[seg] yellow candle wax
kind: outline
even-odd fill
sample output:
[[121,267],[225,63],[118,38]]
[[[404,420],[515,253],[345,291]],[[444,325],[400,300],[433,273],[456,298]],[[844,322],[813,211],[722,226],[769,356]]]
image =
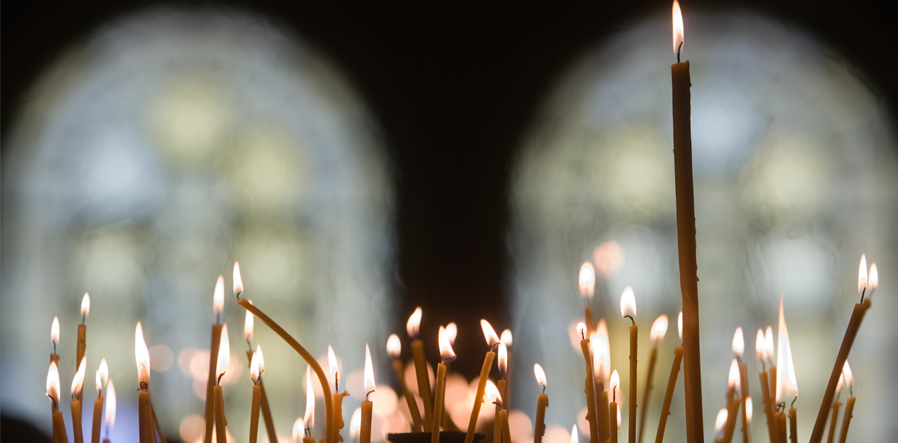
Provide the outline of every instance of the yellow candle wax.
[[586,338],[587,328],[584,323],[578,323],[577,329],[581,336],[580,346],[585,362],[586,374],[584,391],[586,395],[587,411],[586,419],[589,424],[590,434],[590,443],[599,443],[597,418],[596,415],[596,406],[595,387],[593,379],[592,357],[590,351],[590,340]]
[[840,432],[840,443],[847,443],[847,435],[856,399],[856,397],[852,396],[848,398],[843,416],[843,420],[842,425]]
[[656,436],[656,443],[662,443],[667,420],[667,419],[670,414],[670,407],[672,400],[673,393],[675,388],[682,360],[683,350],[682,346],[679,346],[674,349],[674,358],[665,395],[663,402],[659,423]]
[[222,326],[220,322],[220,316],[223,310],[224,298],[224,283],[223,276],[219,275],[213,292],[213,310],[216,320],[211,329],[210,357],[209,361],[204,414],[205,424],[204,443],[211,443],[215,421],[213,414],[214,407],[213,388],[216,383],[216,366],[218,359]]
[[468,427],[467,429],[464,443],[472,443],[476,429],[477,421],[483,401],[483,397],[492,363],[497,354],[492,349],[500,343],[499,337],[491,326],[487,321],[482,319],[481,326],[487,343],[490,350],[486,352],[478,383],[478,387],[475,395]]
[[830,421],[830,426],[827,439],[827,443],[833,443],[834,437],[838,416],[839,411],[842,404],[838,399],[833,403],[832,413]]
[[546,428],[545,421],[545,411],[549,404],[549,399],[545,391],[547,381],[545,373],[541,366],[538,364],[534,364],[534,372],[537,383],[542,387],[543,392],[538,395],[534,429],[534,443],[542,443],[542,439],[545,433]]
[[[370,394],[374,392],[376,388],[373,371],[373,366],[368,345],[366,344],[365,362],[364,369],[364,380],[366,395],[365,401],[362,402],[361,410],[360,433],[360,443],[370,443],[371,439],[372,417],[373,403],[369,398]],[[445,385],[445,369],[443,376]]]

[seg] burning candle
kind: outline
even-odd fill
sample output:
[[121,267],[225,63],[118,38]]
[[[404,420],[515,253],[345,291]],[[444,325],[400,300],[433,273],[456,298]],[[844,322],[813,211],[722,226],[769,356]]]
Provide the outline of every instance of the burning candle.
[[542,388],[542,392],[538,396],[534,429],[534,443],[541,443],[546,430],[545,419],[545,411],[549,404],[549,400],[547,395],[545,392],[547,381],[546,375],[542,367],[538,363],[534,365],[534,373],[537,383]]
[[54,318],[51,324],[51,342],[53,346],[53,351],[50,356],[50,361],[58,364],[59,356],[57,353],[57,346],[59,342],[60,329],[58,317],[54,317]]
[[667,316],[662,314],[653,322],[650,333],[650,340],[653,344],[650,356],[648,375],[645,384],[645,388],[643,394],[643,408],[640,415],[638,440],[641,442],[643,438],[646,412],[648,408],[649,394],[653,386],[652,382],[657,356],[658,345],[665,335],[668,328],[668,320]]
[[846,443],[847,435],[856,399],[855,395],[853,393],[853,376],[850,367],[846,361],[843,367],[843,375],[845,384],[847,384],[849,389],[849,397],[847,401],[840,433],[840,443]]
[[141,323],[138,321],[135,332],[135,356],[137,369],[139,388],[139,407],[138,411],[139,419],[139,431],[140,443],[155,443],[155,434],[152,416],[150,395],[148,386],[150,375],[150,361],[149,352],[143,334]]
[[401,359],[401,342],[397,334],[391,334],[387,341],[387,352],[393,359],[392,365],[409,409],[412,420],[411,426],[413,432],[422,432],[422,420],[414,396],[408,388],[404,376],[404,365]]
[[81,402],[80,398],[82,393],[83,382],[86,370],[86,358],[82,358],[72,382],[71,391],[72,399],[70,404],[73,423],[73,431],[75,443],[83,443],[82,421],[81,423],[82,413]]
[[590,349],[590,340],[586,337],[587,327],[583,322],[577,324],[577,330],[581,337],[580,346],[585,362],[586,369],[585,388],[587,411],[586,419],[589,424],[590,432],[590,443],[598,443],[598,425],[596,415],[596,408],[594,376],[592,368],[592,359]]
[[116,402],[116,396],[113,381],[110,379],[107,384],[107,396],[105,414],[106,434],[106,438],[104,439],[104,443],[109,443],[110,441],[109,435],[114,425],[117,405]]
[[221,379],[226,374],[229,369],[229,358],[230,354],[229,339],[227,332],[227,326],[225,323],[221,330],[221,335],[218,349],[213,391],[214,399],[214,413],[216,438],[218,443],[226,443],[226,425],[227,423],[224,408],[223,390],[221,384]]
[[[76,358],[76,368],[80,365],[84,357],[86,346],[86,327],[85,322],[90,310],[90,298],[88,293],[85,293],[82,299],[81,306],[82,323],[78,326]],[[79,390],[77,398],[80,404],[82,398],[83,390]],[[76,442],[80,442],[80,438],[76,437]]]
[[[208,376],[205,403],[205,424],[204,443],[212,443],[213,427],[216,422],[214,415],[214,388],[217,376],[216,367],[218,360],[218,355],[222,333],[221,315],[223,310],[224,298],[224,283],[223,276],[219,275],[216,282],[213,293],[213,312],[215,316],[215,320],[211,330],[210,357],[208,369]],[[239,277],[239,265],[235,262],[235,272]],[[219,430],[218,434],[225,434]]]
[[716,417],[714,427],[715,433],[717,433],[722,440],[724,433],[724,429],[728,419],[728,412],[727,408],[721,408],[718,413]]
[[492,363],[496,356],[496,354],[493,348],[498,346],[501,341],[490,324],[485,319],[481,319],[481,325],[485,339],[488,345],[489,350],[486,352],[479,379],[478,386],[474,399],[471,416],[470,417],[464,443],[472,443],[474,438],[478,418],[483,400],[487,382]]
[[738,366],[740,378],[739,389],[742,402],[742,430],[743,442],[750,442],[749,431],[747,414],[748,414],[745,403],[749,393],[746,364],[742,358],[744,353],[745,345],[743,332],[741,327],[737,327],[733,337],[732,350],[738,363]]
[[511,443],[509,423],[508,422],[508,412],[503,404],[503,400],[498,389],[492,382],[488,380],[487,385],[485,389],[485,393],[487,400],[495,405],[496,415],[494,426],[494,442],[499,443]]
[[584,304],[584,317],[587,330],[590,335],[595,331],[595,324],[592,309],[592,299],[594,294],[595,278],[595,270],[592,264],[587,261],[582,264],[579,273],[578,284],[581,297]]
[[610,438],[610,443],[617,443],[618,439],[619,414],[617,396],[616,396],[620,383],[619,375],[616,369],[614,370],[610,378],[610,388],[612,395],[612,401],[609,406]]
[[67,443],[68,441],[62,414],[59,410],[60,394],[60,382],[57,362],[51,362],[49,367],[46,385],[47,390],[46,395],[51,399],[51,408],[53,428],[53,439],[54,443]]
[[768,373],[765,369],[765,361],[768,361],[765,335],[763,331],[759,328],[756,338],[756,358],[761,365],[761,371],[759,375],[759,380],[762,392],[762,399],[765,415],[767,419],[767,423],[768,435],[771,442],[775,441],[774,428],[774,419],[773,415],[774,411],[773,404],[773,400],[770,395]]
[[252,356],[250,366],[250,376],[253,383],[251,402],[250,427],[249,442],[254,443],[257,441],[259,414],[261,407],[261,399],[262,395],[261,386],[261,376],[264,371],[264,358],[259,345],[256,349]]
[[302,418],[297,418],[293,426],[292,431],[293,443],[302,443],[304,430],[304,423]]
[[[777,357],[778,377],[776,389],[776,404],[782,404],[785,411],[785,403],[786,399],[792,399],[792,406],[789,411],[789,420],[793,443],[797,443],[796,424],[796,412],[794,406],[794,401],[799,394],[787,328],[784,318],[783,301],[781,296],[779,315],[777,342],[777,347],[779,350]],[[785,441],[786,437],[785,423],[783,418],[777,417],[782,427],[780,436],[778,437],[780,441]]]
[[503,403],[506,409],[511,405],[511,401],[510,396],[512,379],[511,375],[512,365],[512,351],[513,337],[512,332],[508,329],[501,331],[500,340],[506,349],[505,368],[500,370],[502,379],[505,380],[504,389],[499,389],[503,399]]
[[[844,387],[844,368],[843,373],[839,380],[836,391],[835,401],[832,408],[832,415],[830,421],[830,425],[827,438],[827,443],[833,443],[834,440],[835,430],[838,418],[838,414],[841,406],[840,397],[841,392]],[[847,360],[846,363],[847,366]]]
[[[362,402],[361,409],[360,436],[360,443],[370,443],[371,439],[372,417],[373,403],[369,397],[371,393],[375,392],[376,386],[373,371],[373,366],[368,345],[366,344],[364,371],[364,389],[366,393],[366,399]],[[445,384],[445,373],[443,383]]]
[[305,386],[306,392],[306,402],[304,416],[303,420],[305,428],[305,436],[302,443],[315,443],[315,438],[311,436],[311,431],[314,425],[315,415],[315,398],[311,378],[311,371],[306,371],[306,382]]
[[[683,354],[683,345],[674,348],[674,358],[664,399],[656,437],[656,443],[662,443],[667,419],[670,414],[670,407],[679,372]],[[682,341],[682,311],[678,316],[678,335]]]
[[427,371],[424,346],[419,334],[422,315],[421,307],[417,307],[407,321],[407,332],[412,340],[411,345],[412,353],[416,371],[418,390],[424,405],[424,412],[423,429],[426,433],[431,430],[431,425],[433,422],[433,407],[430,388],[429,375]]
[[[264,384],[260,378],[259,386],[261,393],[261,411],[266,427],[267,433],[270,443],[277,443],[278,441],[276,432]],[[254,335],[254,316],[248,310],[245,315],[244,332],[244,336],[248,346],[247,357],[247,364],[251,365],[253,350],[251,342]],[[235,262],[233,270],[233,295],[238,296],[244,292],[244,287],[240,270],[239,263]],[[252,304],[252,299],[247,299],[248,304]]]
[[608,418],[609,416],[608,406],[609,402],[608,393],[605,388],[609,374],[610,362],[610,345],[606,323],[602,318],[598,324],[596,332],[590,339],[590,345],[592,350],[593,360],[593,374],[597,399],[597,408],[596,412],[599,438],[599,442],[605,442],[610,435]]
[[740,400],[736,390],[740,379],[739,367],[736,359],[733,359],[728,373],[727,386],[727,417],[721,442],[728,443],[732,440],[740,404]]
[[102,390],[108,379],[108,365],[105,359],[103,357],[95,376],[95,380],[97,395],[94,404],[91,439],[92,443],[100,443],[100,437],[102,418],[102,414],[104,399]]
[[360,432],[362,411],[361,408],[356,408],[353,413],[351,417],[350,424],[350,438],[352,442],[358,442],[360,437]]
[[[329,344],[328,349],[328,358],[330,374],[333,374],[335,389],[332,395],[334,412],[330,425],[335,442],[341,442],[343,439],[340,432],[345,425],[342,414],[342,409],[343,397],[350,395],[345,391],[340,394],[339,387],[339,382],[340,374],[337,360],[333,348]],[[330,395],[325,393],[325,396]]]
[[[432,434],[431,439],[432,443],[438,443],[440,439],[440,432],[441,422],[443,415],[447,368],[446,363],[455,359],[456,355],[452,349],[446,329],[441,325],[438,332],[438,343],[440,351],[441,361],[438,366],[435,393],[433,421],[431,431]],[[370,443],[364,441],[360,443]]]
[[636,412],[637,406],[636,402],[637,390],[637,358],[638,336],[638,326],[635,322],[636,310],[636,306],[635,295],[631,286],[627,286],[622,293],[620,300],[620,306],[622,318],[628,318],[632,321],[629,327],[630,335],[630,342],[629,393],[630,399],[628,416],[629,434],[629,443],[636,443]]
[[497,353],[497,364],[499,372],[499,379],[496,384],[501,396],[505,399],[506,385],[507,381],[508,355],[507,346],[500,341]]

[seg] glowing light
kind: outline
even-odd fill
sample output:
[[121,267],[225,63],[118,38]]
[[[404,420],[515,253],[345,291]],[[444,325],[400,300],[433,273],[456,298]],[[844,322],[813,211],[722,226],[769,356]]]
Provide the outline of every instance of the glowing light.
[[500,340],[494,329],[492,327],[489,322],[484,319],[480,321],[483,333],[488,345],[491,349],[495,346],[500,343]]
[[368,344],[366,344],[365,358],[364,369],[364,389],[365,393],[369,393],[376,389],[375,380],[373,372],[373,366],[371,358],[370,350]]
[[[331,345],[329,345],[327,354],[329,367],[330,372],[329,375],[335,377],[335,380],[339,381],[339,368],[336,356],[334,351]],[[338,387],[334,388],[338,391]],[[337,384],[335,382],[335,387]]]
[[860,261],[859,267],[858,282],[858,293],[859,295],[863,293],[867,286],[867,266],[866,261],[865,254],[862,254]]
[[54,346],[58,345],[59,341],[60,333],[60,329],[58,317],[54,317],[53,321],[51,325],[51,341],[54,345]]
[[54,405],[54,409],[58,406],[60,399],[60,384],[58,368],[56,362],[51,362],[48,373],[46,384],[47,396],[49,396]]
[[507,371],[507,359],[508,361],[507,353],[507,349],[504,343],[500,343],[498,350],[498,363],[497,363],[500,375],[500,378],[505,378]]
[[596,382],[603,381],[609,376],[610,364],[610,343],[608,335],[607,326],[604,319],[600,319],[595,333],[590,338],[593,352],[594,366],[594,377]]
[[609,388],[611,391],[613,396],[612,400],[617,402],[615,392],[620,386],[620,378],[617,370],[614,370],[611,375],[609,384]]
[[774,342],[772,328],[771,326],[767,326],[765,333],[765,339],[766,357],[769,362],[774,358],[775,354]]
[[115,423],[116,409],[116,395],[114,385],[112,380],[109,380],[107,386],[105,418],[106,427],[108,436]]
[[224,283],[223,276],[219,275],[214,289],[213,296],[213,312],[216,314],[221,314],[223,310],[224,298]]
[[417,338],[419,334],[420,324],[422,317],[423,313],[421,308],[418,306],[408,319],[406,327],[408,335],[413,339]]
[[723,428],[726,423],[728,416],[728,412],[726,408],[722,408],[718,413],[715,422],[714,428],[715,432],[719,432],[723,430]]
[[216,384],[219,382],[216,380],[226,374],[229,368],[229,362],[230,352],[229,339],[227,329],[227,324],[224,324],[222,328],[216,368],[217,379],[215,380]]
[[604,242],[597,246],[593,253],[593,259],[597,274],[606,277],[615,275],[623,266],[625,259],[624,251],[618,243],[614,241]]
[[620,298],[620,302],[621,316],[624,317],[630,316],[635,320],[636,314],[636,306],[635,295],[631,286],[627,286],[622,293]]
[[581,337],[581,339],[586,337],[587,328],[584,322],[579,322],[576,327],[577,332],[579,337]]
[[753,411],[753,405],[751,397],[746,397],[745,402],[745,407],[747,423],[750,424],[752,419]]
[[388,355],[395,359],[399,357],[401,353],[401,342],[397,334],[391,334],[387,341],[386,347]]
[[870,268],[869,273],[867,286],[866,297],[870,298],[878,287],[878,272],[877,267],[875,263],[873,263]]
[[509,329],[505,329],[501,334],[500,339],[503,344],[507,347],[509,348],[512,346],[513,342],[513,337],[512,333]]
[[96,373],[95,379],[97,391],[101,391],[106,383],[108,378],[108,366],[107,361],[103,358]]
[[780,403],[785,397],[798,396],[799,393],[797,383],[787,328],[784,318],[783,305],[783,300],[781,296],[779,315],[777,348],[779,349],[777,357],[777,369],[778,378],[775,397],[776,403]]
[[571,431],[571,435],[570,442],[573,443],[579,443],[579,432],[576,424],[574,424]]
[[233,269],[233,292],[236,297],[243,293],[244,289],[239,263],[235,261]]
[[740,373],[737,361],[736,359],[732,359],[728,374],[727,383],[728,389],[734,389],[740,384]]
[[86,319],[88,317],[90,310],[90,298],[88,293],[85,293],[82,299],[81,306],[81,314],[83,319]]
[[294,442],[301,442],[304,432],[304,422],[302,418],[297,418],[293,426],[292,434]]
[[547,380],[546,375],[541,365],[537,363],[538,364],[534,364],[534,372],[536,380],[539,386],[545,388],[547,384]]
[[[254,334],[254,315],[249,311],[246,312],[244,327],[244,336],[246,341],[251,342]],[[249,303],[252,304],[252,300],[248,300]]]
[[135,332],[135,354],[139,384],[146,384],[149,382],[150,374],[150,360],[149,351],[145,342],[141,324],[138,321]]
[[361,417],[361,408],[356,408],[351,417],[350,424],[350,434],[351,440],[356,441],[358,440],[360,435]]
[[653,322],[650,333],[650,341],[657,342],[663,340],[668,328],[668,317],[662,314]]
[[673,32],[673,51],[676,55],[681,44],[684,42],[684,27],[681,9],[678,2],[675,0],[673,4],[672,10]]
[[251,358],[250,371],[250,376],[254,384],[259,384],[261,375],[264,371],[264,360],[261,348],[258,344],[257,347]]
[[456,339],[458,330],[457,325],[453,322],[448,323],[445,328],[446,332],[450,344],[453,345]]
[[735,355],[742,357],[744,353],[745,345],[744,340],[743,331],[741,327],[737,327],[736,331],[735,331],[732,343],[732,350]]
[[759,361],[766,358],[766,350],[764,334],[762,330],[758,329],[756,340],[756,359]]
[[853,387],[853,375],[847,360],[843,366],[842,377],[844,378],[845,384],[849,386],[849,387]]
[[495,384],[491,380],[487,380],[487,382],[484,395],[488,403],[493,403],[502,404],[502,399],[500,394]]
[[593,297],[595,282],[595,271],[593,265],[589,262],[584,262],[581,266],[578,279],[580,295],[583,299],[588,301]]
[[[438,333],[438,341],[441,359],[445,362],[451,361],[455,359],[456,355],[453,350],[447,331],[444,327],[440,326]],[[500,361],[501,361],[501,349],[505,346],[500,344]],[[502,371],[501,366],[501,362],[500,364],[500,371]]]
[[305,387],[306,393],[306,400],[305,411],[303,421],[305,423],[306,429],[312,429],[314,425],[315,415],[315,396],[311,378],[311,372],[307,370],[306,375]]
[[678,336],[681,341],[682,341],[683,337],[683,314],[681,310],[678,315]]

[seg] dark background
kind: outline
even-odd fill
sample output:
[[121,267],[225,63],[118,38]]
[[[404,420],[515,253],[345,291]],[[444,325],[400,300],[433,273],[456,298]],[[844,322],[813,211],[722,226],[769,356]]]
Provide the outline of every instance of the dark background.
[[[459,322],[461,340],[479,340],[477,320],[488,317],[499,331],[509,325],[507,312],[501,308],[508,295],[506,271],[511,267],[504,234],[508,217],[507,188],[512,162],[526,130],[554,80],[583,52],[644,15],[670,12],[670,1],[637,1],[547,2],[543,4],[486,1],[451,5],[432,1],[411,5],[390,1],[368,2],[364,4],[262,0],[221,4],[261,13],[293,31],[324,54],[350,79],[376,116],[384,133],[397,180],[399,257],[396,280],[403,302],[402,321],[418,305],[426,306],[426,322]],[[898,100],[898,4],[872,1],[832,2],[800,0],[719,1],[685,0],[682,4],[685,16],[699,9],[742,8],[776,17],[810,32],[841,53],[891,109]],[[5,137],[24,92],[32,81],[59,53],[111,18],[161,3],[125,0],[57,1],[5,1],[2,12],[2,132]],[[460,360],[457,367],[470,375],[478,371],[479,360]],[[204,2],[163,2],[167,4],[211,5]]]

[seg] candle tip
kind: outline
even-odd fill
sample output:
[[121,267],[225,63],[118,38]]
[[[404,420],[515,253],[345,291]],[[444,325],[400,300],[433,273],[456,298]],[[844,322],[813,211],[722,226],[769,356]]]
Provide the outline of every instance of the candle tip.
[[417,307],[408,319],[406,327],[407,327],[407,332],[410,338],[415,339],[419,336],[420,323],[422,318],[423,313],[421,307]]
[[579,273],[578,283],[579,285],[579,291],[582,298],[587,301],[591,300],[594,294],[595,278],[595,270],[593,266],[590,262],[586,261],[581,266]]

